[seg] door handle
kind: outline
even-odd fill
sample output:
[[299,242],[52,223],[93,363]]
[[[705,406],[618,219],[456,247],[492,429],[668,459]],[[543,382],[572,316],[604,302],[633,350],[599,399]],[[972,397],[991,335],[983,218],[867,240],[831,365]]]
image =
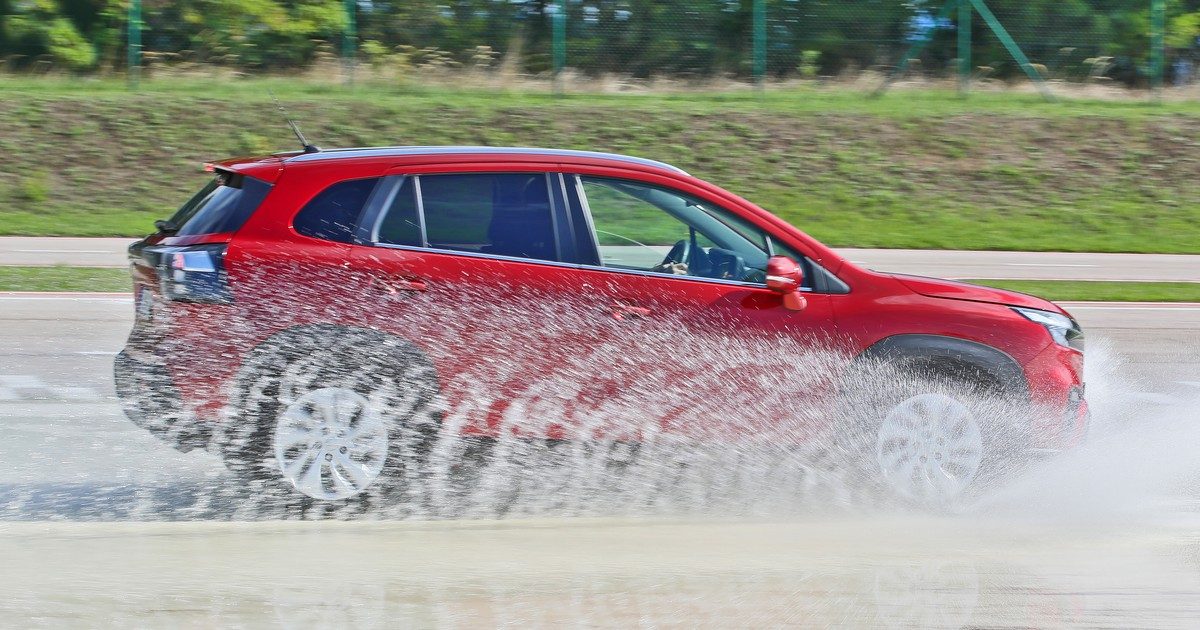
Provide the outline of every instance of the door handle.
[[652,312],[650,309],[631,305],[617,301],[610,308],[612,317],[616,320],[621,321],[628,319],[633,319],[649,317]]
[[418,292],[427,290],[427,284],[425,280],[419,278],[399,276],[388,276],[386,277],[376,277],[372,283],[375,288],[389,294],[398,294],[402,292]]

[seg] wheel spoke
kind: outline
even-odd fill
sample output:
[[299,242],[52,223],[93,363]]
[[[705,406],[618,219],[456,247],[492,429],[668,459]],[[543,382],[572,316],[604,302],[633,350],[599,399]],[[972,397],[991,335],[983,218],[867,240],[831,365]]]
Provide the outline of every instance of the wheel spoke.
[[286,450],[294,446],[311,444],[313,440],[312,430],[304,429],[292,427],[288,430],[282,430],[277,432],[275,438],[275,443],[278,448]]
[[340,472],[339,467],[331,464],[330,469],[332,482],[339,495],[348,496],[353,494],[360,490],[362,487],[349,480]]
[[322,470],[324,463],[319,457],[312,461],[302,476],[296,484],[297,487],[310,496],[316,498],[321,497],[327,494],[322,483]]
[[304,451],[295,459],[284,466],[283,471],[290,481],[297,479],[300,475],[313,460],[318,453],[316,450],[310,449]]
[[363,465],[353,461],[344,455],[341,455],[335,458],[341,469],[345,471],[356,488],[362,488],[367,486],[372,480],[372,475]]

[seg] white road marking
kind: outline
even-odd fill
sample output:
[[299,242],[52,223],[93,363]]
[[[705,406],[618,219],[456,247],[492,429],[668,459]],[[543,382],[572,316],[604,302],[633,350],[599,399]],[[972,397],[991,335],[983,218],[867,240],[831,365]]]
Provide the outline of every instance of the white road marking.
[[45,387],[45,383],[38,377],[29,375],[0,375],[0,386],[15,389],[33,389]]
[[1006,266],[1033,267],[1076,267],[1083,268],[1098,267],[1098,265],[1090,264],[1076,264],[1054,263],[1000,263]]
[[1133,398],[1143,402],[1160,405],[1173,405],[1182,403],[1182,400],[1178,397],[1165,394],[1149,392],[1133,392],[1127,395],[1129,398]]
[[80,402],[93,402],[102,400],[103,396],[97,389],[91,387],[57,386],[48,384],[39,377],[32,375],[0,375],[0,401],[37,400],[54,400]]
[[10,251],[22,253],[69,253],[92,254],[112,254],[117,253],[109,250],[85,250],[63,249],[16,249]]
[[133,303],[133,297],[122,293],[64,294],[41,295],[8,293],[9,294],[0,294],[0,301],[78,301],[124,303]]
[[1070,310],[1094,310],[1135,311],[1163,311],[1186,312],[1200,311],[1200,304],[1192,303],[1181,303],[1174,305],[1167,303],[1132,303],[1128,304],[1096,302],[1079,302],[1059,301],[1058,304],[1067,306]]

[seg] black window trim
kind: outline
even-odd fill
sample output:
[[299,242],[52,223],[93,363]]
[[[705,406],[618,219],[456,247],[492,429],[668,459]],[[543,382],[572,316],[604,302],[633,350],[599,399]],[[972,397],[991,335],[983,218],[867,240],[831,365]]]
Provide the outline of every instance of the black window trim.
[[[424,235],[424,208],[419,186],[419,175],[391,174],[383,176],[364,209],[355,231],[355,244],[388,249],[531,264],[651,277],[767,290],[763,284],[724,279],[674,275],[640,270],[615,268],[577,262],[580,254],[576,251],[576,261],[553,261],[430,247]],[[406,177],[415,177],[419,221],[421,225],[423,246],[418,246],[384,243],[378,241],[378,227]],[[598,249],[592,217],[582,190],[582,181],[577,173],[562,171],[543,171],[548,175],[559,177],[565,192],[564,207],[559,207],[551,190],[552,217],[566,222],[574,238],[579,238],[573,233],[578,227],[570,219],[570,205],[578,202],[586,227],[585,237],[595,250],[598,261]],[[802,287],[800,291],[818,293],[849,293],[845,283],[806,256],[814,270],[814,287]],[[427,175],[480,174],[488,173],[517,174],[542,171],[458,171],[431,173]],[[833,278],[843,287],[844,291],[816,289],[817,284],[825,284],[823,276]],[[778,239],[773,233],[765,232],[773,238]],[[556,242],[560,236],[555,230]],[[573,186],[567,179],[573,180]]]

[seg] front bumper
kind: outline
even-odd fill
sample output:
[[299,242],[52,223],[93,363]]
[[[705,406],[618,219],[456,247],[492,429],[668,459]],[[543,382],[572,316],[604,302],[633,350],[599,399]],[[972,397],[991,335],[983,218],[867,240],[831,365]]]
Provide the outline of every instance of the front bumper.
[[1083,356],[1079,351],[1052,344],[1026,366],[1026,373],[1030,387],[1030,396],[1034,414],[1031,445],[1032,449],[1045,452],[1059,452],[1079,446],[1089,433],[1091,414],[1086,400],[1083,379]]
[[180,393],[165,366],[140,360],[122,350],[114,361],[114,377],[115,387],[124,412],[131,421],[182,452],[206,448],[211,440],[211,428],[205,423],[197,423],[184,409]]

